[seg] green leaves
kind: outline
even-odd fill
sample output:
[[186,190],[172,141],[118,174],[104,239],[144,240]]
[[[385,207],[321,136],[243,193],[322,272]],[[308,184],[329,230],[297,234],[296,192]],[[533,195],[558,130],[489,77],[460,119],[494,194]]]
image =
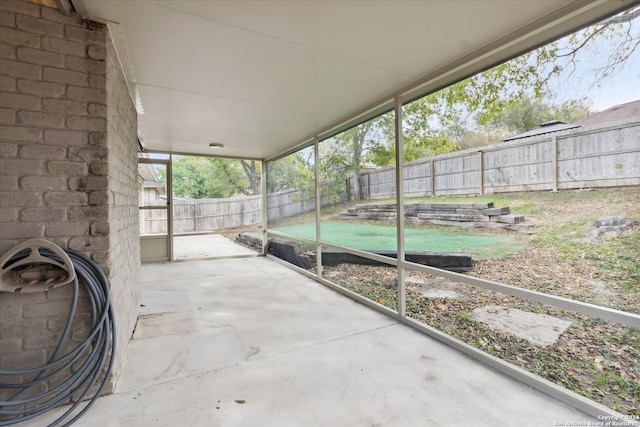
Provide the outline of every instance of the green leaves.
[[172,164],[173,180],[173,192],[175,196],[200,199],[207,198],[224,198],[242,195],[260,194],[260,165],[254,161],[187,156],[175,156]]
[[296,189],[301,190],[304,201],[309,201],[315,197],[315,163],[313,147],[308,147],[283,158],[273,161],[269,161],[267,165],[267,193]]
[[502,127],[508,128],[513,133],[518,133],[527,131],[536,128],[541,124],[552,119],[555,119],[571,123],[586,117],[589,111],[590,101],[585,97],[568,101],[558,105],[528,96],[524,96],[519,102],[509,102],[504,104],[501,111],[494,115],[492,119],[488,120],[491,117],[487,115],[479,115],[478,122],[495,129]]

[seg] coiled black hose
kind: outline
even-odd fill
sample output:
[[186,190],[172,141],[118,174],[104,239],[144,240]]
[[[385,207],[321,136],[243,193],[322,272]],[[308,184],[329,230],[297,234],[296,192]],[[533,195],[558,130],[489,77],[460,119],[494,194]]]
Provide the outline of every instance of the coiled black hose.
[[[110,298],[108,280],[98,265],[86,256],[70,250],[66,250],[76,272],[76,277],[73,283],[73,294],[69,316],[59,341],[53,353],[45,365],[16,371],[0,370],[0,378],[9,377],[34,376],[31,380],[19,384],[0,382],[0,388],[15,389],[15,393],[5,401],[0,401],[0,426],[11,425],[37,417],[61,405],[74,402],[64,413],[48,426],[57,426],[73,414],[73,418],[61,425],[69,426],[88,410],[103,390],[109,379],[115,356],[115,321]],[[91,306],[91,328],[87,337],[75,348],[64,354],[62,349],[70,334],[77,307],[80,283],[86,288]],[[61,382],[44,392],[37,392],[43,384],[55,378]],[[44,248],[40,254],[61,263],[58,256]],[[19,254],[10,259],[11,264],[26,256]],[[93,397],[85,403],[84,400],[90,392],[94,392]],[[73,366],[79,363],[80,367]],[[80,409],[81,404],[86,405]]]

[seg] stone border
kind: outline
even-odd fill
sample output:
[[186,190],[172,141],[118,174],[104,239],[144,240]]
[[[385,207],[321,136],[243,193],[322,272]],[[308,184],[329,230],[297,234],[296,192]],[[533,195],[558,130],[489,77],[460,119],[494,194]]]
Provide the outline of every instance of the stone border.
[[[509,207],[495,207],[491,201],[487,203],[417,203],[405,204],[405,222],[417,224],[424,223],[472,228],[500,228],[529,233],[530,224],[524,224],[525,220],[524,216],[512,214]],[[397,204],[359,204],[336,216],[337,219],[373,220],[386,221],[395,221],[397,217]]]

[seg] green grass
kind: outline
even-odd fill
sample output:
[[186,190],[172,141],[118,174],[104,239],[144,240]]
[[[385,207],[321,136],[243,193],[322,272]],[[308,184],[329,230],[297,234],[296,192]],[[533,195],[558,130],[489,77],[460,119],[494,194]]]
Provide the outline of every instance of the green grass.
[[[473,259],[480,260],[507,255],[521,250],[525,247],[526,243],[506,235],[471,233],[457,230],[449,227],[445,230],[441,229],[433,229],[411,228],[406,227],[405,232],[405,250],[410,251],[455,252],[467,252],[473,254]],[[321,223],[322,240],[329,242],[362,250],[397,250],[397,235],[395,226],[385,225],[367,224],[352,222],[333,222],[329,221]],[[315,239],[316,235],[315,222],[279,227],[276,230],[303,237]]]

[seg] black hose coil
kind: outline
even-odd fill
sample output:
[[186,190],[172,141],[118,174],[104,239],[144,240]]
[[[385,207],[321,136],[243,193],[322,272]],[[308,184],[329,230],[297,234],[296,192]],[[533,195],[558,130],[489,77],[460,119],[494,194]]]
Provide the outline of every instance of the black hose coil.
[[[73,294],[69,316],[60,339],[48,361],[45,365],[28,369],[16,370],[0,370],[0,377],[16,377],[36,374],[31,381],[20,383],[10,383],[0,382],[0,388],[15,389],[15,393],[5,401],[0,401],[0,426],[11,425],[37,417],[54,408],[70,402],[74,402],[64,413],[48,426],[57,426],[77,410],[91,391],[96,391],[93,396],[77,414],[63,425],[68,426],[72,424],[90,408],[107,384],[115,358],[115,321],[110,298],[108,280],[98,265],[86,256],[70,250],[66,250],[76,272],[76,277],[73,283]],[[76,313],[80,282],[85,286],[91,306],[91,328],[89,334],[77,347],[65,354],[60,354],[65,343],[71,332],[71,326]],[[53,378],[61,378],[61,382],[47,391],[31,394],[42,385]],[[42,255],[59,262],[59,257],[48,250],[41,250]],[[26,256],[18,254],[9,261],[14,262]],[[82,359],[80,367],[71,367]],[[98,389],[94,387],[99,383]]]

